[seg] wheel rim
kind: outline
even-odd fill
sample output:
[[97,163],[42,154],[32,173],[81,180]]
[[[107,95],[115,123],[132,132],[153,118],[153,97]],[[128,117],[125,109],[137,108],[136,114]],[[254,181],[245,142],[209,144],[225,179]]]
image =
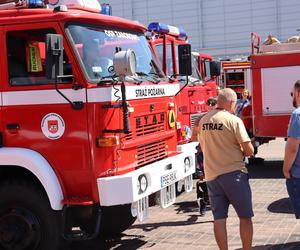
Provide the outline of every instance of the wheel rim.
[[39,221],[35,215],[27,209],[21,208],[15,207],[17,208],[12,208],[6,211],[5,213],[1,213],[0,218],[0,245],[6,249],[32,249],[32,250],[36,249],[40,241],[41,237],[41,229]]

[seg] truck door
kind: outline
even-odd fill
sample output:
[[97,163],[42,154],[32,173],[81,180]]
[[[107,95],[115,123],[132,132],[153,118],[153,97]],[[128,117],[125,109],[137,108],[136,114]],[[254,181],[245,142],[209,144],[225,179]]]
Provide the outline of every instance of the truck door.
[[[73,75],[73,78],[64,78],[61,83],[57,84],[57,88],[63,93],[64,97],[56,91],[54,82],[45,77],[45,48],[46,34],[53,33],[61,33],[59,26],[55,23],[49,22],[45,24],[16,25],[5,27],[1,39],[3,44],[1,62],[5,71],[1,77],[4,84],[2,95],[3,108],[4,146],[31,149],[41,154],[50,164],[58,175],[71,192],[69,196],[73,193],[79,196],[92,193],[80,187],[86,187],[85,182],[91,181],[88,177],[89,153],[87,127],[86,92],[85,88],[77,90],[72,89],[72,81],[80,81],[74,58],[66,40],[64,40],[64,75]],[[79,110],[72,109],[70,102],[78,101],[84,103]],[[82,183],[83,185],[78,187],[78,183]]]

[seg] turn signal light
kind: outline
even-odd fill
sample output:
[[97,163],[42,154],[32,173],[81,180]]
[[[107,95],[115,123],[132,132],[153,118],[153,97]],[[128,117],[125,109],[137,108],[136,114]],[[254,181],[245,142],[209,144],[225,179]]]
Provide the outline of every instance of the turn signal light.
[[96,138],[96,143],[97,147],[111,147],[119,145],[119,137],[117,136],[100,136]]

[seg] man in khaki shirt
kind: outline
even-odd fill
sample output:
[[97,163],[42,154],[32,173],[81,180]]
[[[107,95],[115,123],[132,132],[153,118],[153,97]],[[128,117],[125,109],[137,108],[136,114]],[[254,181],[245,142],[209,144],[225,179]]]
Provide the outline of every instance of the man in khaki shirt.
[[219,92],[217,100],[217,108],[206,114],[200,121],[199,125],[198,136],[202,150],[204,154],[204,168],[212,210],[214,218],[214,232],[217,243],[220,249],[224,250],[228,249],[226,224],[226,220],[228,216],[228,208],[231,203],[240,218],[240,235],[244,250],[251,249],[253,233],[253,227],[251,218],[253,217],[251,191],[248,179],[247,169],[243,160],[245,156],[252,156],[254,151],[252,144],[241,119],[234,115],[237,98],[236,94],[232,89],[226,88]]

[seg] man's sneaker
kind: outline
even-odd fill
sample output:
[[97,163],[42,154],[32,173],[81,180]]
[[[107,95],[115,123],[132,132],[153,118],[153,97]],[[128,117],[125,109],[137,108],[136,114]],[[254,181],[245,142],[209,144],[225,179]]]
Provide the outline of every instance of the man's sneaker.
[[199,205],[200,203],[199,208],[200,216],[204,216],[206,212],[206,202],[202,199],[200,199]]

